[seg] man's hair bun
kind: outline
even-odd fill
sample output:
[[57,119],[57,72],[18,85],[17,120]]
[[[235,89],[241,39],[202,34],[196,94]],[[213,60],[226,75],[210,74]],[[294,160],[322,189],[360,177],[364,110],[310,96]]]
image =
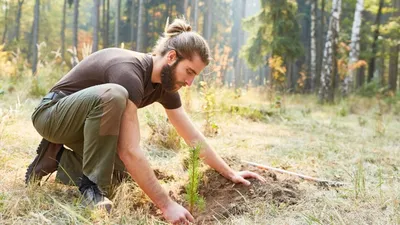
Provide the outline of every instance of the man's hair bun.
[[184,32],[188,32],[192,31],[192,27],[183,19],[175,19],[172,23],[168,25],[168,19],[167,22],[165,31],[164,36],[168,38],[174,37]]

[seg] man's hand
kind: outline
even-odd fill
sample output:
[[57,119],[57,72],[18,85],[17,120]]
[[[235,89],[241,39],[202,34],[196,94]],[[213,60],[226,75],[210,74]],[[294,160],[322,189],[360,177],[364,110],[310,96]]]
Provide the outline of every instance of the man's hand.
[[171,201],[165,208],[161,208],[164,218],[169,222],[173,224],[189,224],[189,222],[193,223],[195,222],[193,216],[185,208],[173,201]]
[[235,172],[233,176],[231,177],[231,181],[235,183],[241,183],[247,186],[248,186],[252,183],[249,181],[245,179],[247,178],[254,178],[259,180],[262,182],[266,182],[266,179],[261,176],[258,174],[253,172],[247,171],[238,171],[240,172]]

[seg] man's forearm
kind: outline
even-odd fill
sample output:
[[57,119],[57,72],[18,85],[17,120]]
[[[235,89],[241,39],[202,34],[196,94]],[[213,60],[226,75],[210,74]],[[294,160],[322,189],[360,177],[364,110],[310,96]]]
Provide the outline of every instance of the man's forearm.
[[167,204],[171,202],[171,200],[168,195],[159,183],[155,175],[143,153],[138,149],[135,153],[131,152],[125,153],[121,158],[125,165],[128,171],[132,177],[137,183],[141,189],[145,192],[156,205],[161,209],[166,208]]

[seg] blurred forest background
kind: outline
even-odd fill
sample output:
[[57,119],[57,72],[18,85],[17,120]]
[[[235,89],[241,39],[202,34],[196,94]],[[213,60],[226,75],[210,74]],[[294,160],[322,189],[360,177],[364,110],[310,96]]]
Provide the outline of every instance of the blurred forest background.
[[194,30],[203,35],[210,44],[214,60],[209,68],[205,70],[199,80],[203,80],[213,85],[239,89],[260,86],[266,91],[271,90],[284,92],[313,93],[318,94],[320,102],[330,102],[354,92],[373,97],[377,92],[394,97],[398,89],[400,37],[400,0],[217,0],[62,0],[58,1],[46,0],[0,0],[0,7],[0,79],[8,82],[0,82],[0,94],[14,91],[16,83],[23,77],[32,77],[31,93],[38,96],[46,93],[49,87],[42,87],[40,79],[59,78],[86,56],[100,49],[111,47],[120,47],[148,53],[162,34],[168,17],[172,20],[183,16],[190,22]]

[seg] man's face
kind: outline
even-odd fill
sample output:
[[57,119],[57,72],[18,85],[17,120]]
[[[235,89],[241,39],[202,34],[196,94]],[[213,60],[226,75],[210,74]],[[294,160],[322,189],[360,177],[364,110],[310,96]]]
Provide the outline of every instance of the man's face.
[[168,55],[168,61],[170,62],[163,66],[161,73],[161,82],[165,90],[169,92],[177,92],[181,87],[186,86],[190,86],[193,82],[195,77],[204,69],[206,65],[202,61],[200,57],[196,54],[192,55],[192,60],[184,59],[178,60],[175,51],[171,51],[173,55]]

